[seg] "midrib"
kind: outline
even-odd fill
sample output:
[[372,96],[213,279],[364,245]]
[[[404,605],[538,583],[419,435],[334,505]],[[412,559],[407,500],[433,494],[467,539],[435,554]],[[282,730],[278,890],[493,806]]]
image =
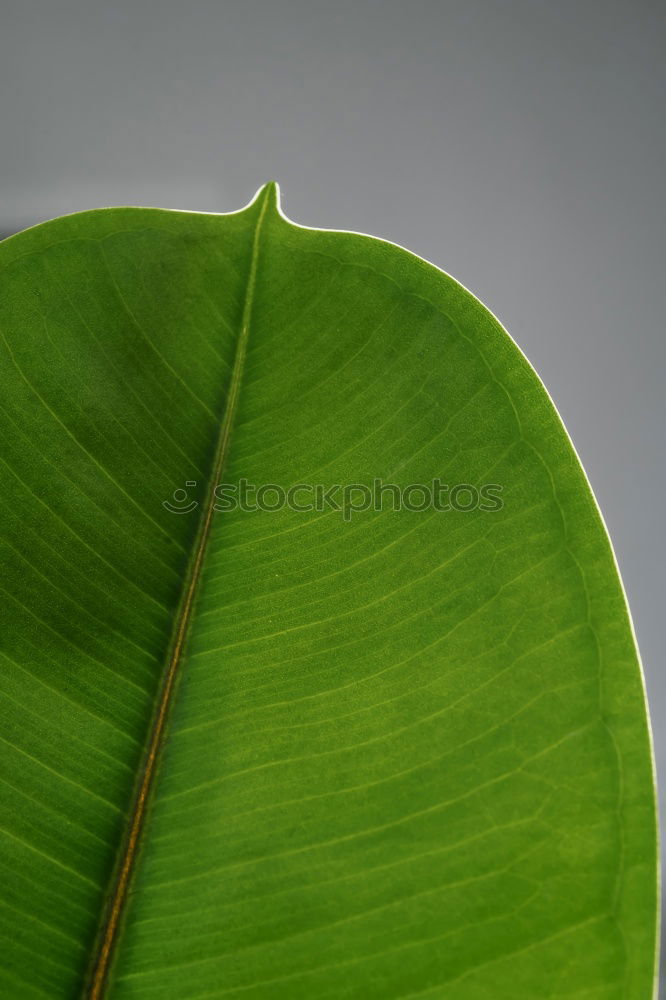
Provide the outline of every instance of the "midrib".
[[174,623],[159,699],[146,739],[146,748],[121,851],[114,875],[114,881],[97,937],[83,994],[85,1000],[101,1000],[105,997],[109,971],[119,937],[121,921],[145,823],[147,807],[159,763],[160,750],[168,723],[169,711],[205,557],[213,518],[216,486],[220,482],[228,453],[237,409],[247,349],[258,262],[262,225],[274,192],[274,185],[266,185],[259,197],[259,211],[253,239],[251,258],[240,330],[236,346],[228,396],[217,442],[198,529],[185,576],[182,593]]

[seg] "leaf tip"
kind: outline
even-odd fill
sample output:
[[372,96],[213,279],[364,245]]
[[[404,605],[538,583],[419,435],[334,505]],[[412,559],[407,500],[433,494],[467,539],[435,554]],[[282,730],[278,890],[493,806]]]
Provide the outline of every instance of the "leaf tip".
[[267,209],[279,214],[281,210],[280,188],[277,182],[273,181],[269,181],[260,188],[256,196],[257,200],[266,205]]

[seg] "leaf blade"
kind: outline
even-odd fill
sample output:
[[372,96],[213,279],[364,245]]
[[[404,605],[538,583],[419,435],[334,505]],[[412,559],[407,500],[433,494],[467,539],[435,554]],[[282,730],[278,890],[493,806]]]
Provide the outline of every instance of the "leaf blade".
[[[623,596],[596,506],[559,419],[534,374],[492,316],[452,279],[396,247],[363,237],[299,229],[274,213],[267,220],[265,257],[259,270],[244,382],[227,475],[260,483],[397,481],[405,486],[445,472],[451,482],[489,481],[504,484],[505,508],[496,513],[359,512],[348,525],[335,515],[224,513],[215,522],[160,776],[111,989],[111,997],[190,996],[550,996],[587,988],[600,997],[650,995],[654,963],[654,798],[641,683]],[[203,467],[225,378],[198,354],[189,362],[176,335],[152,402],[175,392],[179,415],[166,428],[186,454],[197,439]],[[114,284],[122,283],[123,345],[137,315],[153,335],[147,304],[155,297],[138,278],[136,254],[116,238]],[[195,225],[211,226],[207,254],[229,218],[202,217]],[[142,382],[154,378],[153,351],[147,344]],[[225,359],[239,324],[236,295]],[[164,531],[188,532],[174,514]],[[164,250],[153,246],[143,256],[157,262]],[[184,469],[174,450],[170,467]]]

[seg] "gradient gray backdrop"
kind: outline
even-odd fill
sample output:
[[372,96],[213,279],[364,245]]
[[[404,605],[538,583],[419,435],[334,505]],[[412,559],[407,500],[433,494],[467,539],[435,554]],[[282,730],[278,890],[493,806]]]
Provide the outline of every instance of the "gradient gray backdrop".
[[649,0],[242,0],[107,0],[0,0],[0,227],[5,233],[62,213],[110,204],[137,204],[226,212],[242,207],[265,179],[280,181],[286,214],[305,225],[359,230],[396,241],[439,265],[472,289],[502,320],[545,381],[575,442],[607,521],[629,597],[647,676],[658,763],[666,776],[666,684],[663,655],[666,478],[663,459],[666,338],[664,331],[664,87],[665,7]]

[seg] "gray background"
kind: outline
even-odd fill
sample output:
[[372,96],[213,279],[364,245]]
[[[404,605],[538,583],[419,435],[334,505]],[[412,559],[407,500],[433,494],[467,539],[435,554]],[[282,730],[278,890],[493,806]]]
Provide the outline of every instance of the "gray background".
[[648,0],[494,0],[133,0],[0,0],[0,137],[0,227],[5,233],[62,213],[109,204],[137,204],[228,212],[242,207],[265,179],[280,181],[286,214],[305,225],[359,230],[396,241],[443,267],[472,289],[503,321],[545,381],[576,444],[609,526],[629,597],[647,675],[658,763],[666,775],[666,680],[662,659],[666,549],[663,530],[666,337],[664,333],[664,128],[664,6]]

